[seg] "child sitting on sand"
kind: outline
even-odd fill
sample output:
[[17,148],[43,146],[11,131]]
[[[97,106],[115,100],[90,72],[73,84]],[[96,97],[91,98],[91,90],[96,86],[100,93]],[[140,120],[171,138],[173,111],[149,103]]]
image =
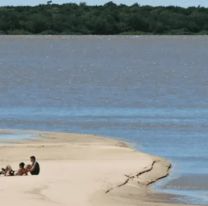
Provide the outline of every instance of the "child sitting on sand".
[[17,172],[15,174],[15,172],[10,165],[6,166],[6,168],[2,168],[2,171],[0,171],[0,175],[9,176],[19,176],[28,175],[29,172],[32,175],[39,175],[40,171],[40,166],[38,162],[36,161],[36,157],[31,155],[30,160],[32,164],[25,167],[25,163],[23,162],[22,161],[19,165],[19,168]]
[[26,174],[28,173],[26,167],[25,169],[25,164],[26,163],[22,162],[19,164],[19,168],[15,175],[18,176],[28,175]]
[[25,169],[25,164],[26,163],[22,162],[19,164],[19,168],[17,172],[15,174],[15,172],[10,165],[6,166],[6,168],[2,168],[2,172],[1,170],[0,175],[9,176],[20,176],[27,175],[27,172],[28,174],[26,167]]

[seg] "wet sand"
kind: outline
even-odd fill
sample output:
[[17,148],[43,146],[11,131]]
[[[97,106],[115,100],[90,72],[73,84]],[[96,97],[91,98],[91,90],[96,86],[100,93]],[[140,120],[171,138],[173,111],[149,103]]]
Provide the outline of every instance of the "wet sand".
[[[0,176],[0,195],[1,203],[7,205],[19,205],[23,206],[30,205],[42,205],[47,206],[60,205],[67,206],[71,205],[82,206],[102,206],[106,205],[115,206],[133,205],[156,206],[162,205],[166,206],[171,205],[171,197],[167,195],[156,195],[149,186],[156,181],[167,176],[169,173],[171,165],[167,160],[136,151],[130,148],[126,143],[111,139],[91,135],[87,135],[63,133],[25,131],[24,134],[28,133],[28,137],[33,135],[34,139],[22,140],[10,140],[2,139],[0,145],[0,164],[2,167],[9,164],[16,169],[19,162],[22,161],[29,164],[28,160],[31,155],[36,155],[41,166],[41,172],[39,176],[7,177]],[[7,133],[15,135],[15,131],[3,131],[2,129],[1,134]]]

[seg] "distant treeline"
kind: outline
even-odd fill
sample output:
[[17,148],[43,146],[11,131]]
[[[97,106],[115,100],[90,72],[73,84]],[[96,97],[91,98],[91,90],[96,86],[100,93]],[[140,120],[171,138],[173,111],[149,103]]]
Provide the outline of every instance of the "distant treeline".
[[26,6],[12,7],[0,7],[0,34],[101,34],[105,35],[112,34],[208,34],[208,8],[196,7],[185,8],[169,6],[170,7],[160,7],[142,6],[135,4],[131,6],[121,5],[117,5],[112,2],[110,2],[102,6],[89,6],[84,3],[80,3],[79,5],[70,3],[61,5],[53,4],[41,5],[33,7]]

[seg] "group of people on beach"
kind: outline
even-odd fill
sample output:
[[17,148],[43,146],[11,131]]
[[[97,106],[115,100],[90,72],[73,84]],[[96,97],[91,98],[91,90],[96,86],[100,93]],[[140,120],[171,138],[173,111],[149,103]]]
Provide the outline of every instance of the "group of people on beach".
[[23,163],[22,161],[19,165],[19,169],[16,171],[14,171],[10,165],[8,165],[4,168],[1,169],[0,174],[0,175],[9,176],[22,176],[30,174],[33,175],[39,175],[40,171],[40,166],[38,162],[37,161],[35,156],[31,156],[30,158],[31,164],[25,165],[24,161]]

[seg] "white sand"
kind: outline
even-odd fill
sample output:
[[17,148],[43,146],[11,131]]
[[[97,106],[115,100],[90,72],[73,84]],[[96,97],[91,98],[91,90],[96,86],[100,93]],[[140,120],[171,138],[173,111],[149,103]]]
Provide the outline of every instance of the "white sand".
[[41,166],[41,172],[39,176],[5,177],[0,175],[0,195],[1,205],[11,206],[13,205],[30,206],[51,206],[55,205],[66,206],[101,206],[108,205],[112,206],[119,205],[146,205],[148,206],[169,205],[164,203],[153,203],[154,199],[148,198],[149,189],[147,185],[169,174],[170,163],[163,159],[139,152],[135,151],[122,142],[106,138],[98,137],[91,135],[85,135],[60,133],[37,132],[32,135],[38,136],[36,140],[32,140],[8,143],[4,140],[0,145],[0,166],[4,166],[9,163],[13,168],[17,169],[18,163],[22,161],[29,164],[29,156],[36,155]]

